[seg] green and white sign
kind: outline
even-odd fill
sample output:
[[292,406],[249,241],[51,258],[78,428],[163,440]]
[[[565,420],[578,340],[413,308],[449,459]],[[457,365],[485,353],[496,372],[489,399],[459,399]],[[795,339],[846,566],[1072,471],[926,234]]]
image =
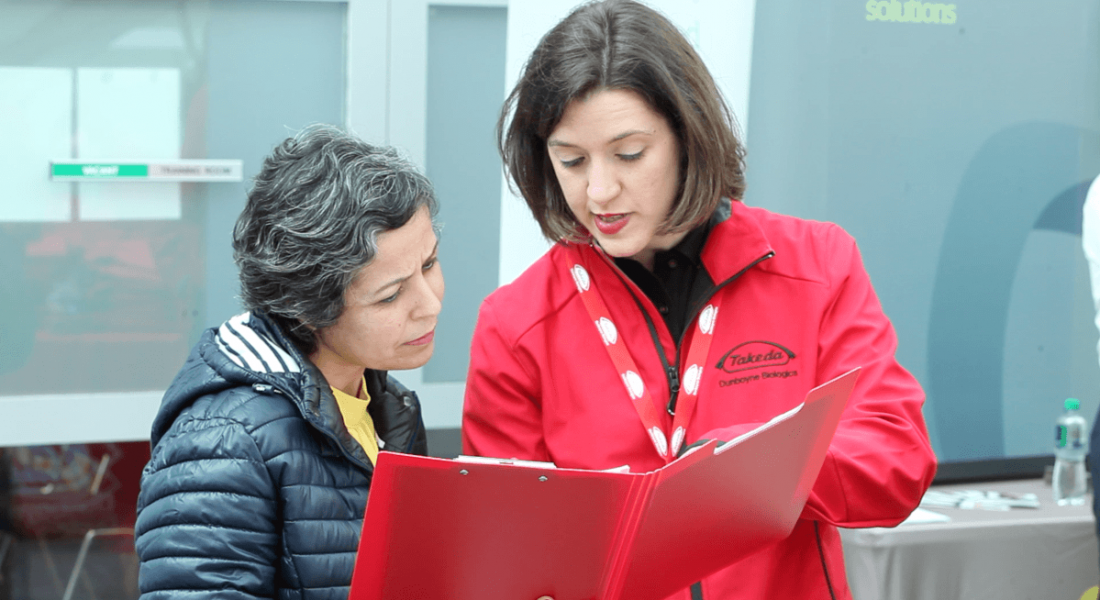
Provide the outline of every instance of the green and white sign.
[[228,160],[187,160],[182,159],[150,162],[131,160],[60,160],[50,161],[50,180],[55,181],[148,181],[171,182],[238,182],[242,180],[242,161],[234,159]]

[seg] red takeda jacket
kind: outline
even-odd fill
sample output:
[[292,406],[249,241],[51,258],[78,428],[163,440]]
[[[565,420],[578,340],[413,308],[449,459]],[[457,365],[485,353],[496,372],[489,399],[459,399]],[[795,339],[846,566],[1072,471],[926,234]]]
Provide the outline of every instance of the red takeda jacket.
[[[714,226],[701,253],[704,266],[715,285],[711,297],[721,302],[694,415],[687,429],[686,444],[702,438],[730,439],[751,423],[762,423],[802,402],[807,391],[858,366],[862,371],[800,520],[788,538],[701,581],[703,597],[709,600],[775,598],[850,599],[838,527],[894,526],[911,514],[931,482],[937,467],[922,414],[924,394],[917,380],[895,361],[896,335],[873,290],[853,239],[837,225],[794,218],[733,202],[718,208],[730,214]],[[582,264],[608,308],[619,335],[631,353],[669,434],[673,422],[665,408],[679,379],[666,371],[661,354],[682,373],[700,305],[679,345],[646,295],[597,246],[559,243],[513,282],[496,290],[482,304],[472,344],[463,418],[464,453],[475,455],[549,461],[566,468],[607,469],[629,464],[632,472],[649,472],[665,464],[644,428],[597,329],[586,310],[569,269]],[[688,589],[672,598],[690,600]]]

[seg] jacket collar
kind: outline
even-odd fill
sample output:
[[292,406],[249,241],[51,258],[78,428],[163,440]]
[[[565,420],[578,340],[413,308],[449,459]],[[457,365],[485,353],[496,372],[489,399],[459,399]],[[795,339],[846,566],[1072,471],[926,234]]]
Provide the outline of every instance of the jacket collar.
[[724,197],[711,218],[712,229],[702,252],[702,259],[704,266],[714,282],[718,285],[735,276],[774,252],[759,222],[749,209],[740,201],[732,201]]
[[[289,359],[290,363],[285,364],[287,373],[291,374],[290,379],[298,381],[298,393],[288,396],[298,407],[306,421],[318,429],[334,438],[352,458],[356,459],[365,468],[370,469],[371,463],[364,450],[347,429],[337,402],[326,379],[317,367],[299,351],[297,347],[276,322],[261,313],[244,313],[226,322],[219,330],[219,340],[224,329],[235,321],[247,323],[248,327],[270,345],[271,353],[284,360]],[[368,391],[374,399],[381,402],[381,392],[376,385],[377,379],[372,372],[366,371],[365,378],[368,383]],[[284,365],[269,358],[264,364],[278,372]],[[275,349],[282,349],[286,354],[279,355]],[[293,377],[296,372],[302,373],[302,377]]]
[[[723,198],[705,226],[708,230],[701,253],[701,261],[713,283],[718,286],[739,274],[775,253],[761,225],[753,212],[740,201]],[[577,243],[562,241],[560,245],[572,252],[593,252],[611,264],[615,262],[595,242]]]

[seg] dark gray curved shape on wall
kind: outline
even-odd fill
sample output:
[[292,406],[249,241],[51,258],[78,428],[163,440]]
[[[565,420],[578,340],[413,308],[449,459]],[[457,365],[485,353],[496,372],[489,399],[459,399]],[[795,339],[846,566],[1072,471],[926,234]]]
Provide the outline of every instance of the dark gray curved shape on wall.
[[1093,179],[1089,178],[1068,188],[1052,200],[1038,218],[1034,226],[1034,230],[1046,230],[1062,232],[1078,236],[1082,236],[1083,206]]
[[1002,395],[1004,342],[1012,286],[1028,235],[1036,228],[1080,233],[1080,203],[1074,216],[1072,208],[1080,193],[1082,162],[1093,162],[1094,156],[1082,157],[1083,148],[1096,148],[1097,133],[1055,123],[1024,123],[998,132],[979,149],[962,178],[944,235],[933,292],[928,339],[928,396],[935,404],[935,418],[941,443],[940,461],[951,461],[1003,457],[1005,453],[1003,434],[1004,421]]

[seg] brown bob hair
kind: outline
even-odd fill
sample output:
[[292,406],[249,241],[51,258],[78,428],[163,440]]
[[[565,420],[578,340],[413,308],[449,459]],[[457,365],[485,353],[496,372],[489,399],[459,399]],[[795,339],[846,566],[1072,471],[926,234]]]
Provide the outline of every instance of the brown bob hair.
[[581,5],[543,36],[523,69],[519,81],[506,100],[497,125],[497,141],[511,188],[522,195],[549,241],[584,241],[588,237],[569,209],[555,175],[546,143],[570,102],[604,89],[634,91],[667,120],[679,140],[681,181],[669,215],[657,233],[662,234],[687,230],[705,221],[716,208],[722,195],[739,201],[744,191],[744,149],[735,132],[736,122],[708,70],[683,34],[662,14],[634,0],[605,0]]

